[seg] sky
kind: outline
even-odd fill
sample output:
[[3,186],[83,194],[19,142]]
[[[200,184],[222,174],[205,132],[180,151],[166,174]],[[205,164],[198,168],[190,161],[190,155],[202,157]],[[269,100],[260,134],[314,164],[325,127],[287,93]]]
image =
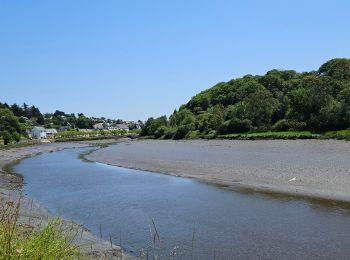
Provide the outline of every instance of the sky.
[[36,105],[43,112],[64,111],[68,113],[82,113],[86,115],[131,120],[145,119],[171,113],[197,93],[210,87],[217,83],[250,74],[263,74],[272,69],[293,69],[299,71],[317,70],[322,63],[336,57],[350,58],[350,1],[298,0],[211,0],[183,0],[169,1],[159,0],[137,1],[105,0],[101,1],[77,0],[43,1],[31,0],[0,0],[0,102]]

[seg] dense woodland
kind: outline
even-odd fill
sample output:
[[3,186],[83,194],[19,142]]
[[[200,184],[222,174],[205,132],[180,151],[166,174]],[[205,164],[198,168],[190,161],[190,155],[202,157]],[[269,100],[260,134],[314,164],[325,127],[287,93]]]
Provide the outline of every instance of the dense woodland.
[[169,119],[165,115],[158,118],[149,118],[142,129],[141,135],[167,139],[198,138],[198,137],[213,138],[219,135],[238,133],[272,131],[299,131],[306,130],[317,132],[332,130],[348,129],[350,125],[350,59],[334,59],[325,63],[316,71],[298,73],[293,70],[271,70],[263,76],[249,75],[226,82],[221,82],[191,98],[189,102],[173,112]]

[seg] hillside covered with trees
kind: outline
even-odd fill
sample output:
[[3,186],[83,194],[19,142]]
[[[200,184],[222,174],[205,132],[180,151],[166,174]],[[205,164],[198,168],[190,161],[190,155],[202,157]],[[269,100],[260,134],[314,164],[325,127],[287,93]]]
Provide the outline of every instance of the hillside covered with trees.
[[227,82],[221,82],[210,88],[192,97],[188,103],[183,105],[168,118],[164,116],[148,119],[142,129],[142,135],[165,139],[200,138],[214,138],[220,135],[239,133],[275,131],[302,131],[323,132],[333,130],[348,129],[350,125],[350,59],[332,59],[325,63],[316,71],[299,73],[293,70],[272,70],[261,76],[247,75],[241,78],[234,79]]

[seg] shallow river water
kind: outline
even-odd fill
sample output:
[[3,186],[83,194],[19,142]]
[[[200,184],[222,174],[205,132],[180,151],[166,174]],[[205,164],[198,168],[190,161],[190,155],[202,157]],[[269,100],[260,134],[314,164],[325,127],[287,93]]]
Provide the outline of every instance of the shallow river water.
[[[61,214],[66,218],[83,224],[99,237],[101,229],[104,238],[109,240],[110,235],[114,244],[120,244],[126,251],[137,255],[142,248],[152,250],[154,254],[162,255],[161,259],[171,255],[177,255],[176,259],[348,259],[350,255],[350,210],[343,206],[327,205],[289,197],[278,197],[252,193],[242,193],[198,182],[193,180],[88,162],[79,159],[79,155],[87,149],[70,149],[46,154],[23,160],[14,170],[23,175],[25,183],[24,190],[27,195],[40,203],[53,213]],[[155,235],[155,228],[161,240]]]

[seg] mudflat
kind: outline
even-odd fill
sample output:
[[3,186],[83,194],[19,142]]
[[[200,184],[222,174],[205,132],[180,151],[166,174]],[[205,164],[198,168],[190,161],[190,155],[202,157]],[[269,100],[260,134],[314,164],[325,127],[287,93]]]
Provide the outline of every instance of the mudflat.
[[86,159],[112,165],[192,178],[211,183],[222,184],[232,188],[250,188],[258,191],[279,192],[297,195],[345,201],[350,201],[350,142],[335,140],[262,140],[254,141],[232,140],[183,140],[179,141],[167,140],[130,140],[95,151],[85,157]]

